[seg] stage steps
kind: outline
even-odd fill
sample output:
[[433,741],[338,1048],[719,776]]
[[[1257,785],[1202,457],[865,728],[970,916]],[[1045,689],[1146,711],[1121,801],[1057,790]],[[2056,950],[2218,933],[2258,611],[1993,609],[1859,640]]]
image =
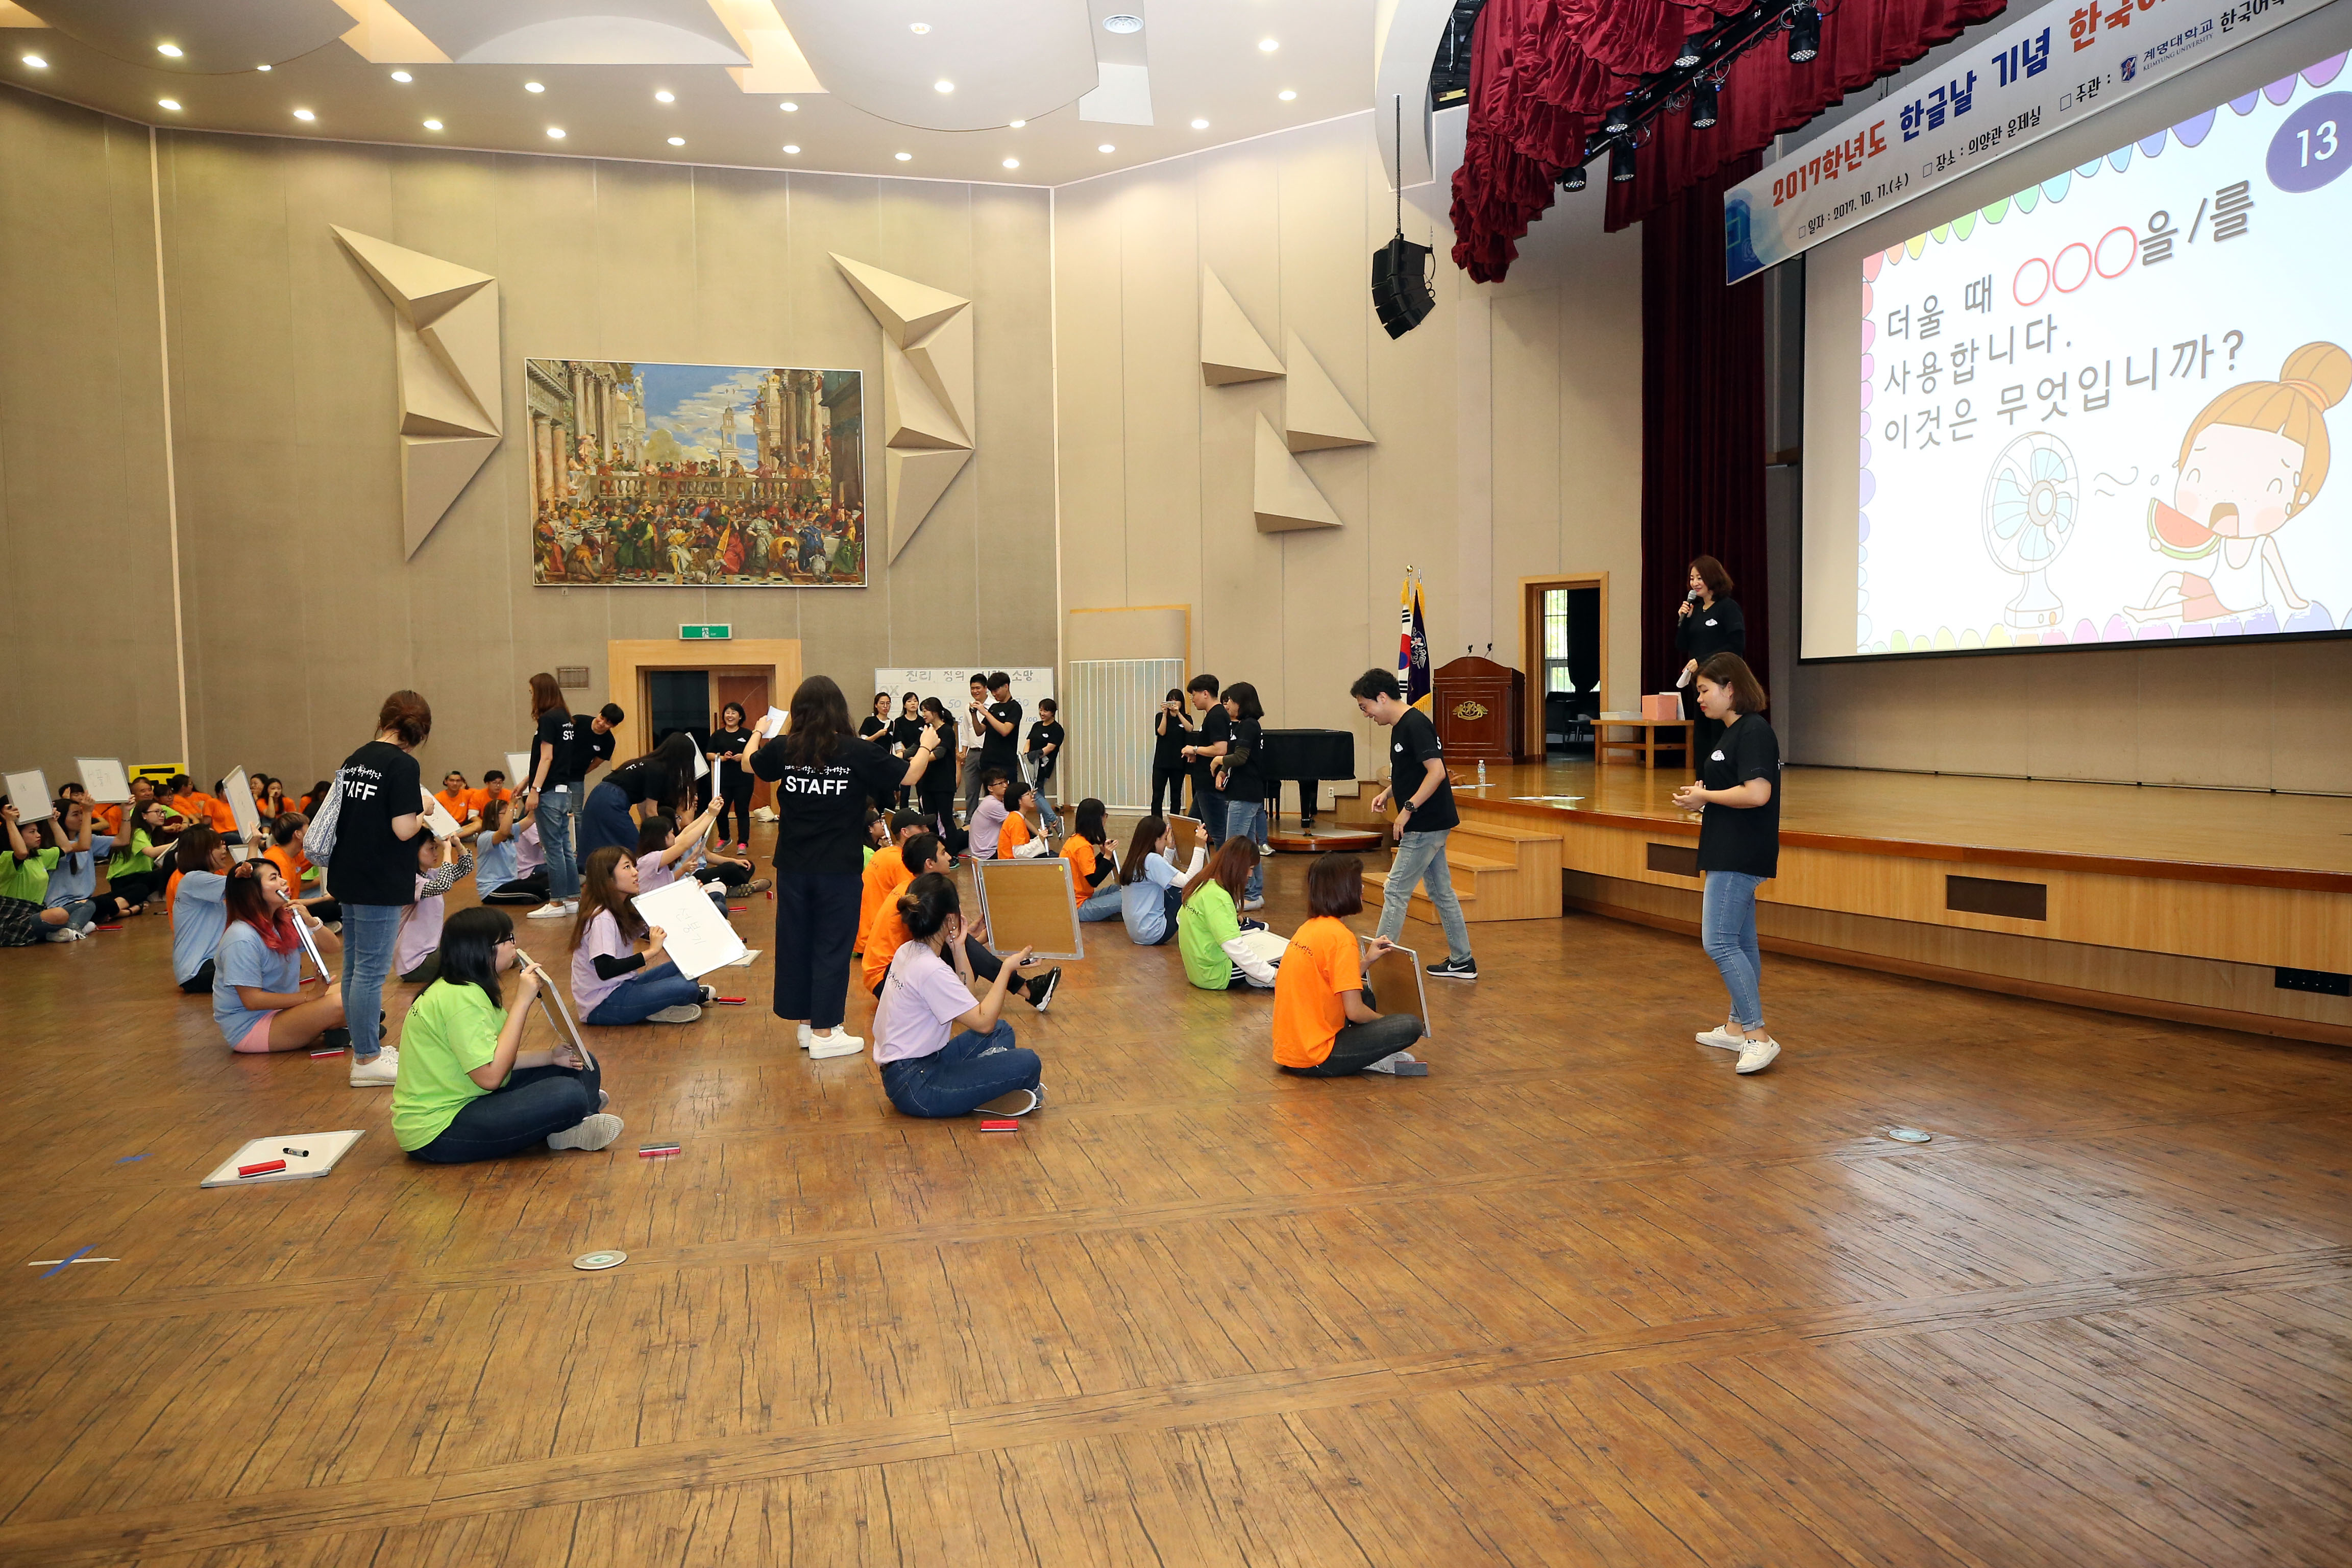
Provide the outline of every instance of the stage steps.
[[[1466,816],[1447,839],[1446,857],[1450,879],[1467,922],[1558,918],[1561,913],[1561,836],[1494,821],[1478,820]],[[1378,868],[1368,868],[1362,878],[1367,909],[1381,906],[1388,860],[1384,858]],[[1423,890],[1417,885],[1407,910],[1411,918],[1436,924],[1437,912]]]

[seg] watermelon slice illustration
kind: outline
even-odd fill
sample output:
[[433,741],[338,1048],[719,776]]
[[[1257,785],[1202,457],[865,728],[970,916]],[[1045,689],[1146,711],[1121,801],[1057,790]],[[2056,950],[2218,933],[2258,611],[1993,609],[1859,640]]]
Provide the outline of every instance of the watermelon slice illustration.
[[2153,500],[2149,501],[2147,527],[2151,547],[2177,560],[2194,561],[2211,553],[2218,545],[2220,536],[2202,524],[2169,505]]

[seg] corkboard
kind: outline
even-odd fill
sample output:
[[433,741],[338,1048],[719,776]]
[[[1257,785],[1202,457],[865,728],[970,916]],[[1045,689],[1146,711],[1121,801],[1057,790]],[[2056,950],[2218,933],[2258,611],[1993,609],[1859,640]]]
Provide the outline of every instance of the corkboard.
[[973,862],[980,912],[987,926],[987,945],[992,952],[1004,957],[1029,946],[1037,960],[1076,960],[1084,958],[1082,935],[1070,863],[1062,858],[1006,860],[983,859]]
[[1172,816],[1168,818],[1171,835],[1171,863],[1180,869],[1188,865],[1195,849],[1207,847],[1204,825],[1199,820],[1181,816]]
[[1423,971],[1418,955],[1413,950],[1399,947],[1365,964],[1365,980],[1373,994],[1373,1008],[1383,1016],[1403,1014],[1420,1018],[1427,1039],[1429,1027],[1423,984]]

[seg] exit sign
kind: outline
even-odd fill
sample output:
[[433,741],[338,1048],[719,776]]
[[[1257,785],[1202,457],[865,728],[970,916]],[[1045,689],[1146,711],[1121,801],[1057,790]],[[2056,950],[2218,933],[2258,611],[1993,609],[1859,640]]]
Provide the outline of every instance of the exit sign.
[[731,640],[731,624],[681,624],[678,631],[679,640],[695,641]]

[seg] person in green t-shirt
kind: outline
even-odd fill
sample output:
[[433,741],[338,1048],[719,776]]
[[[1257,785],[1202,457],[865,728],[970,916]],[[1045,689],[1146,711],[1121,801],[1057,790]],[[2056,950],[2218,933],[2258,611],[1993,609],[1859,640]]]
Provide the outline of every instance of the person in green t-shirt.
[[1235,905],[1258,865],[1255,843],[1244,836],[1223,839],[1208,864],[1207,874],[1195,879],[1179,913],[1179,944],[1189,982],[1204,990],[1271,989],[1276,983],[1276,964],[1258,955],[1243,933],[1265,929],[1264,921],[1240,921]]
[[[570,1042],[527,1053],[520,1049],[531,1005],[546,979],[544,972],[519,952],[510,919],[497,907],[480,906],[452,914],[443,932],[438,979],[414,1003],[404,1026],[392,1110],[395,1141],[415,1159],[452,1164],[513,1154],[543,1142],[550,1149],[603,1150],[620,1135],[623,1120],[600,1110],[605,1101],[597,1064]],[[501,972],[520,970],[514,1000],[501,1017]]]
[[56,867],[61,854],[38,823],[28,828],[20,826],[18,806],[11,803],[0,805],[0,822],[5,822],[5,853],[0,853],[0,947],[30,945],[42,940],[70,941],[79,937],[60,934],[70,930],[68,910],[45,908],[50,870]]

